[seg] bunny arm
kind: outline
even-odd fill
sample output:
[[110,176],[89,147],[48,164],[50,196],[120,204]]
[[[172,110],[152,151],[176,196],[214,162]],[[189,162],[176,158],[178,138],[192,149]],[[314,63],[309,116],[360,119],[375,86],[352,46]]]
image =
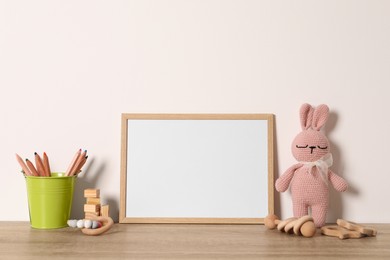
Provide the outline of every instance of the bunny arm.
[[347,190],[348,186],[347,182],[342,178],[330,170],[329,169],[328,176],[329,180],[332,185],[335,189],[336,190],[340,192],[345,192],[343,191]]
[[294,165],[289,168],[276,180],[275,187],[278,192],[283,192],[287,190],[291,181],[296,170],[302,167],[304,165],[301,163],[299,163]]

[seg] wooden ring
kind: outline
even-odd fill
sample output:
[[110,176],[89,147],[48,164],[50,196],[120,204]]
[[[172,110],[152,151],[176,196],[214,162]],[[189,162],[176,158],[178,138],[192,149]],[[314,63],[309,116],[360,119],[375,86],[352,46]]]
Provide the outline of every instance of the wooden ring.
[[278,226],[277,224],[277,228],[279,231],[283,231],[285,226],[290,222],[295,220],[298,218],[292,217],[294,218],[289,218],[285,220],[279,222]]
[[97,221],[102,222],[102,227],[95,229],[89,229],[85,228],[81,229],[82,232],[87,235],[93,235],[91,236],[99,235],[107,231],[112,227],[114,223],[112,219],[113,218],[108,217],[99,216],[95,217],[92,217],[91,220],[93,221]]

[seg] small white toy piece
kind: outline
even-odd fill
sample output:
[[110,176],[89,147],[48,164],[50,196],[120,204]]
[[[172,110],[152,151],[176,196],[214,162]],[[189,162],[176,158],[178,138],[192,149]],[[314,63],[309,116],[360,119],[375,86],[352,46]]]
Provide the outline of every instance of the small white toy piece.
[[93,222],[92,220],[92,229],[94,229],[98,228],[102,226],[100,222],[94,220]]
[[92,220],[86,219],[84,222],[84,227],[87,228],[92,228]]
[[79,220],[73,219],[67,221],[68,226],[74,228],[79,228],[96,229],[102,227],[102,223],[99,221],[87,219],[81,219]]
[[69,227],[76,228],[77,226],[77,220],[73,219],[69,220],[68,219],[67,223]]
[[83,228],[84,226],[84,220],[81,219],[77,221],[77,228]]

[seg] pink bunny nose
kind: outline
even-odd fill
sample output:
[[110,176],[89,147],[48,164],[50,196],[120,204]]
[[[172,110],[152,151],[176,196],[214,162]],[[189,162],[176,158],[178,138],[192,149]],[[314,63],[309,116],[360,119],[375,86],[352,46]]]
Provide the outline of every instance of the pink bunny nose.
[[311,153],[312,155],[313,151],[316,147],[317,146],[309,146],[309,148],[311,149]]

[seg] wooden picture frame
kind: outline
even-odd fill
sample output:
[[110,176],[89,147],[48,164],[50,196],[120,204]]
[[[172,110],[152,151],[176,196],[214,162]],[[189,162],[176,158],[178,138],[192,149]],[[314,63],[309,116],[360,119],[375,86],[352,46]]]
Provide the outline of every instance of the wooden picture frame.
[[121,145],[120,213],[119,223],[198,223],[221,224],[262,224],[266,215],[274,213],[274,154],[273,150],[274,118],[273,114],[122,114]]

